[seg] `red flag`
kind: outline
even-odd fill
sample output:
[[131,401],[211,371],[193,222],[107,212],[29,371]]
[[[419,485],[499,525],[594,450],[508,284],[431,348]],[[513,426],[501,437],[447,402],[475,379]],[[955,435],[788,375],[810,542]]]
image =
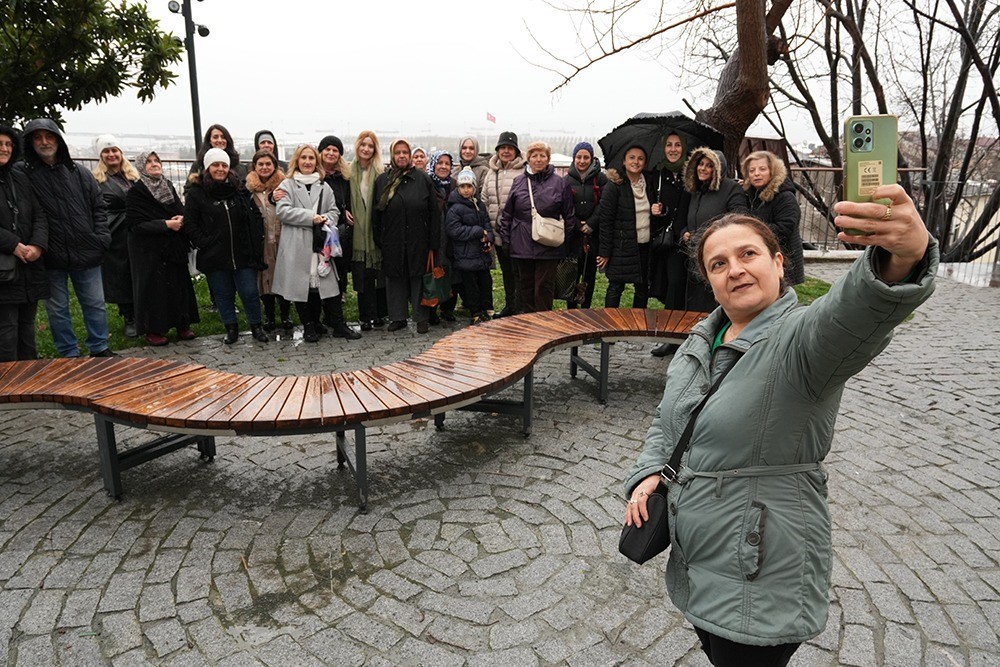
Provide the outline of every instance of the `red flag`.
[[496,122],[496,118],[491,113],[487,112],[486,115],[486,120],[490,122],[495,124]]

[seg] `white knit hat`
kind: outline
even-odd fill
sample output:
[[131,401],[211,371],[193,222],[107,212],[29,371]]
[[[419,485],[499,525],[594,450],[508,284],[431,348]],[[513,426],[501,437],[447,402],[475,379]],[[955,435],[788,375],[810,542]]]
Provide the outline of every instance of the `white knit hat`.
[[464,185],[466,184],[476,186],[477,182],[476,175],[471,169],[463,168],[457,176],[457,181],[458,185]]
[[96,154],[99,156],[102,151],[109,148],[121,148],[115,136],[110,134],[103,134],[96,137],[94,141],[94,146]]
[[205,154],[203,160],[203,165],[206,170],[211,164],[218,162],[224,162],[228,167],[230,164],[230,158],[228,154],[225,150],[218,148],[210,148]]

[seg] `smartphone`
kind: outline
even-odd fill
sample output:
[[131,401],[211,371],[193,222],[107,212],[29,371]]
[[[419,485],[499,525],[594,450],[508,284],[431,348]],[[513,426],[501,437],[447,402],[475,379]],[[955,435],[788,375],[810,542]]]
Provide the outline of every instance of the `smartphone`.
[[[844,141],[844,196],[847,201],[872,202],[871,194],[878,186],[897,182],[898,118],[893,115],[851,116],[846,120],[843,133]],[[845,233],[856,235],[865,234],[859,230],[845,229]],[[888,204],[891,200],[879,198],[878,203]]]

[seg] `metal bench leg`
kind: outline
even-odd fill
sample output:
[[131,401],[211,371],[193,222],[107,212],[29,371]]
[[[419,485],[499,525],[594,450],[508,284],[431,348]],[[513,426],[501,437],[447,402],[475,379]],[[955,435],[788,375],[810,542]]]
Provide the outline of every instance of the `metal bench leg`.
[[366,452],[366,430],[364,426],[359,426],[355,428],[355,476],[360,498],[360,510],[367,513],[367,508],[369,493],[367,475]]
[[533,367],[524,378],[523,403],[523,434],[526,438],[531,434],[533,413]]
[[216,455],[216,445],[214,436],[203,436],[198,438],[197,445],[200,455],[200,459],[209,463],[213,462]]
[[98,442],[101,470],[105,488],[108,494],[119,501],[124,493],[121,480],[121,470],[114,429],[114,424],[96,413],[94,416]]
[[609,372],[610,344],[602,341],[601,346],[599,389],[599,402],[606,405],[609,392]]
[[435,426],[437,430],[443,430],[445,421],[445,414],[446,413],[442,412],[434,415],[434,420]]
[[344,469],[347,460],[343,452],[343,448],[346,447],[346,437],[344,431],[338,431],[336,434],[337,458],[337,465],[338,469]]
[[570,374],[573,379],[577,376],[577,366],[576,359],[578,355],[579,351],[579,347],[571,347],[570,350]]

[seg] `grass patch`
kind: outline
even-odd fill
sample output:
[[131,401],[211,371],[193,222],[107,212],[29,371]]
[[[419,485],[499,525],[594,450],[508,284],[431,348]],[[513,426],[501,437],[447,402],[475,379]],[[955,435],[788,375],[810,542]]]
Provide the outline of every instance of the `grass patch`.
[[[201,322],[193,324],[192,328],[199,337],[225,334],[224,327],[217,311],[211,310],[211,302],[206,281],[202,275],[194,279],[195,292],[199,307]],[[124,321],[115,305],[107,305],[109,328],[109,345],[114,351],[145,346],[144,338],[133,339],[125,338],[123,333]],[[57,357],[44,308],[40,303],[36,320],[36,340],[39,356],[43,358]],[[808,304],[829,291],[830,283],[813,278],[807,277],[804,283],[794,287],[801,303]],[[70,307],[74,330],[81,342],[87,339],[80,307],[70,285]],[[494,304],[497,311],[503,308],[505,300],[501,271],[495,268],[492,272]],[[345,316],[348,322],[358,322],[357,294],[349,288],[344,301]],[[603,305],[608,284],[605,274],[597,273],[592,304],[595,308]],[[632,307],[634,292],[632,285],[627,285],[620,304],[625,308]],[[662,303],[655,299],[650,299],[650,308],[663,308]],[[564,301],[556,301],[554,308],[559,311],[567,306]],[[245,319],[241,312],[239,319],[241,327],[246,327]],[[292,307],[292,318],[297,321],[297,314]],[[238,309],[241,304],[237,298]]]

